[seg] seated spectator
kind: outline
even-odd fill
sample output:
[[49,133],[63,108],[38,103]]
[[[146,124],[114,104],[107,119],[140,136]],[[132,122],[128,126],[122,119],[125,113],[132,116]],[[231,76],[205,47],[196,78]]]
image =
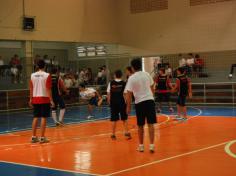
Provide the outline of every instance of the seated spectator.
[[84,83],[85,81],[85,73],[83,69],[81,69],[79,75],[79,81],[80,83]]
[[22,73],[22,67],[20,59],[18,55],[16,53],[13,58],[12,56],[12,58],[9,64],[10,66],[12,81],[12,83],[23,83],[21,79]]
[[72,87],[73,86],[73,82],[69,74],[67,74],[66,76],[65,74],[64,84],[67,89]]

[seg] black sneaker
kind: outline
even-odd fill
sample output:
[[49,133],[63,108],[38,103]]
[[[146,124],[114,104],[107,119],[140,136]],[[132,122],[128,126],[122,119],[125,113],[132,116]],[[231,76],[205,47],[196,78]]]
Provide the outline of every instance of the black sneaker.
[[39,141],[38,137],[34,136],[32,136],[31,141],[31,143],[35,143],[39,142]]
[[132,139],[131,134],[129,133],[125,133],[125,137],[129,140]]
[[114,140],[116,140],[116,136],[113,134],[112,136],[111,134],[111,139]]
[[50,141],[45,137],[41,137],[39,141],[41,144],[45,143],[49,143]]

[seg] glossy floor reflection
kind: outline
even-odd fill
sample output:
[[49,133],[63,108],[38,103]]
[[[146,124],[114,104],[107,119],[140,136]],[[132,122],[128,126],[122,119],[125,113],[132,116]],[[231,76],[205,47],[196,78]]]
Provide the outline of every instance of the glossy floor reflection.
[[115,142],[110,139],[110,124],[109,120],[102,120],[91,122],[76,124],[69,124],[62,128],[49,128],[46,133],[52,142],[43,145],[37,144],[30,144],[29,141],[31,134],[29,130],[7,133],[0,135],[0,175],[5,176],[23,176],[27,175],[36,176],[70,176],[99,175],[141,176],[161,176],[172,175],[191,176],[208,175],[212,174],[217,175],[231,176],[236,174],[236,158],[233,157],[236,152],[236,142],[231,142],[227,151],[226,146],[230,141],[236,140],[236,116],[233,108],[212,109],[203,107],[192,107],[189,114],[190,120],[185,123],[180,123],[173,120],[173,115],[158,115],[159,122],[156,128],[156,153],[150,154],[148,150],[148,140],[145,141],[145,153],[140,153],[136,151],[137,143],[137,131],[135,117],[130,117],[129,122],[133,140],[126,140],[123,134],[122,123],[119,123],[118,130],[118,138]]

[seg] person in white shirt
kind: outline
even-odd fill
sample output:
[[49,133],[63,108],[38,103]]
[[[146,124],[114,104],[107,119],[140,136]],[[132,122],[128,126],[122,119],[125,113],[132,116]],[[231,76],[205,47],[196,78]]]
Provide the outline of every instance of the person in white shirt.
[[154,82],[152,78],[149,73],[141,71],[142,67],[142,63],[141,58],[136,58],[131,61],[131,65],[133,70],[135,73],[131,76],[130,76],[126,86],[127,96],[127,114],[130,114],[131,110],[131,106],[132,94],[134,95],[137,120],[139,139],[139,144],[138,151],[143,152],[144,150],[144,126],[146,121],[147,121],[149,130],[150,148],[149,149],[152,154],[155,151],[154,142],[155,133],[154,124],[157,123],[156,112],[155,108],[154,95]]
[[73,86],[73,82],[69,75],[66,75],[65,77],[64,84],[67,89],[72,87]]
[[93,109],[93,107],[96,106],[100,107],[103,101],[103,100],[98,91],[97,91],[93,88],[86,88],[84,83],[81,83],[79,87],[80,95],[81,98],[85,100],[88,100],[88,111],[89,115],[88,115],[87,119],[89,119],[95,116],[92,115]]

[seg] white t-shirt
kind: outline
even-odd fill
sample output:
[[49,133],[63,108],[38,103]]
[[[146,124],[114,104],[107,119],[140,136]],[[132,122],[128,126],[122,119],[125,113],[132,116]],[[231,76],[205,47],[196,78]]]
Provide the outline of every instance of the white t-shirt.
[[96,91],[96,90],[92,88],[86,88],[84,91],[80,92],[80,96],[84,99],[89,99],[95,96],[96,94],[95,95]]
[[137,104],[144,101],[150,100],[154,100],[154,96],[152,91],[151,88],[151,87],[154,83],[153,79],[152,78],[149,73],[141,71],[137,71],[139,72],[136,72],[132,75],[129,78],[126,87],[125,91],[128,91],[133,93],[135,100],[135,104]]
[[73,85],[73,81],[70,79],[65,79],[64,82],[65,87],[67,88],[71,88]]
[[182,67],[186,65],[186,60],[187,59],[183,58],[179,60],[179,66]]

